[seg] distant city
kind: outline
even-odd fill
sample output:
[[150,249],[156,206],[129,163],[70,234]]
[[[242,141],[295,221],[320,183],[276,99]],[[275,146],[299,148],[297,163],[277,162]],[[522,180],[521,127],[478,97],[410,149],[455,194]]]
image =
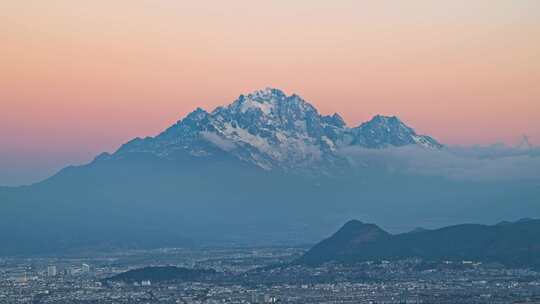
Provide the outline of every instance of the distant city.
[[[307,248],[242,248],[232,249],[214,248],[194,249],[172,248],[120,251],[104,255],[81,257],[32,258],[0,258],[0,303],[207,303],[417,303],[540,303],[540,272],[524,269],[514,269],[495,264],[488,264],[476,261],[442,261],[437,263],[413,259],[390,261],[369,261],[347,266],[329,263],[314,267],[300,266],[284,266],[303,254]],[[115,276],[136,269],[140,269],[153,265],[172,265],[188,269],[214,269],[218,275],[201,277],[194,281],[173,280],[165,281],[146,279],[129,283],[107,281]]]
[[[502,222],[494,226],[474,225],[460,225],[433,230],[415,230],[408,233],[390,235],[375,225],[353,220],[348,222],[332,236],[311,247],[235,247],[165,248],[150,250],[118,250],[105,253],[76,256],[6,258],[0,259],[0,303],[191,303],[195,304],[232,303],[424,303],[540,303],[540,268],[538,251],[532,247],[538,242],[540,220],[524,219],[516,222]],[[445,239],[443,243],[432,244],[425,239]]]

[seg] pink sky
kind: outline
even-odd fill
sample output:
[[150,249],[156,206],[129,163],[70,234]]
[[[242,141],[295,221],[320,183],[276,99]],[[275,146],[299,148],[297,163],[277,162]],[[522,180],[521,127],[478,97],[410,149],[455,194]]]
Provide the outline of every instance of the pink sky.
[[270,86],[299,94],[312,103],[324,114],[339,112],[352,127],[376,114],[396,115],[420,132],[431,135],[446,144],[483,144],[497,142],[516,143],[522,134],[528,134],[534,144],[540,143],[540,2],[533,0],[421,1],[300,0],[250,1],[202,1],[144,0],[90,1],[69,0],[25,1],[5,0],[0,3],[0,164],[0,185],[31,182],[47,176],[65,165],[86,162],[102,151],[113,151],[122,143],[136,136],[155,135],[198,106],[209,110],[234,100],[239,94]]

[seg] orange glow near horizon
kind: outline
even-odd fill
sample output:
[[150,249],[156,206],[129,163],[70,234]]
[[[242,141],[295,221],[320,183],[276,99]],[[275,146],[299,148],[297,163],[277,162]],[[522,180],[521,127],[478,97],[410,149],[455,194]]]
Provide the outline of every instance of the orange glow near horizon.
[[316,1],[299,0],[295,1],[195,1],[149,0],[87,1],[71,0],[25,1],[5,0],[0,5],[0,68],[0,171],[4,163],[38,158],[44,161],[60,156],[68,163],[84,162],[103,151],[114,151],[119,145],[133,137],[154,135],[199,106],[209,110],[232,101],[240,94],[269,86],[300,95],[312,103],[324,114],[339,112],[352,127],[376,114],[397,115],[420,133],[428,134],[447,144],[484,144],[497,142],[514,143],[526,133],[534,144],[540,144],[540,3],[532,0],[507,1],[499,0],[459,1],[360,1],[356,0]]

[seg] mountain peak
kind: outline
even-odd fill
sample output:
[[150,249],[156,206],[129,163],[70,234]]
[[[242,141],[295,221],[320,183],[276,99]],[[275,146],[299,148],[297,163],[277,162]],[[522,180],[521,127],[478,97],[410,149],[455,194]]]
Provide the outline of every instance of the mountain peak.
[[366,224],[358,220],[354,219],[352,220],[350,220],[343,225],[340,229],[341,230],[345,230],[356,229],[365,225]]
[[442,145],[432,138],[424,135],[418,135],[415,130],[409,127],[396,116],[391,116],[375,115],[372,119],[355,128],[353,132],[356,134],[354,144],[374,148],[383,148],[391,146],[400,147],[398,146],[417,145],[428,148],[441,149]]
[[256,90],[248,94],[248,97],[260,99],[267,99],[270,97],[278,97],[282,98],[287,96],[286,95],[282,90],[270,87],[267,87],[263,89]]
[[266,89],[257,90],[250,93],[241,95],[232,103],[224,107],[219,107],[213,112],[222,114],[228,111],[235,113],[256,113],[258,112],[265,116],[271,115],[277,118],[293,114],[299,114],[303,117],[296,117],[292,119],[303,118],[305,112],[313,113],[318,115],[317,109],[297,95],[293,94],[288,96],[281,90],[273,88],[264,88]]
[[210,157],[221,150],[242,161],[250,163],[267,170],[277,168],[288,170],[297,169],[319,172],[326,172],[325,168],[333,168],[347,164],[347,160],[337,152],[342,148],[353,145],[368,148],[381,148],[408,145],[420,145],[436,149],[441,145],[430,137],[417,135],[413,129],[408,127],[396,117],[377,115],[367,122],[356,128],[348,128],[339,113],[325,116],[320,114],[316,108],[296,94],[288,95],[281,90],[269,87],[240,96],[229,105],[217,107],[210,113],[199,107],[156,137],[132,142],[122,146],[118,153],[137,152],[151,153],[159,157],[170,158],[182,151],[197,157]]
[[343,128],[346,127],[346,124],[342,117],[337,113],[332,114],[334,115],[323,116],[322,118],[325,123],[335,126],[339,128]]
[[360,125],[368,126],[385,127],[403,128],[407,130],[408,131],[413,132],[415,131],[411,128],[407,127],[397,116],[387,116],[377,114],[377,115],[373,116],[372,119]]
[[370,241],[389,235],[389,234],[378,226],[374,224],[364,223],[360,221],[356,220],[351,220],[342,226],[336,233],[333,237],[338,238],[352,242],[356,243],[360,243]]
[[199,107],[196,108],[196,109],[187,115],[184,119],[193,120],[200,120],[208,116],[209,114],[208,112],[203,109]]
[[379,114],[375,114],[377,115],[373,116],[371,120],[374,121],[379,121],[388,122],[386,121],[395,122],[401,122],[399,118],[396,116],[395,115],[391,116],[387,116]]
[[351,220],[344,225],[335,233],[330,237],[317,244],[296,262],[303,264],[316,265],[332,259],[335,255],[336,248],[343,249],[347,249],[339,253],[345,256],[354,255],[355,252],[360,251],[361,253],[363,247],[367,246],[372,243],[390,238],[392,235],[388,233],[376,225],[374,224],[369,224],[356,220]]

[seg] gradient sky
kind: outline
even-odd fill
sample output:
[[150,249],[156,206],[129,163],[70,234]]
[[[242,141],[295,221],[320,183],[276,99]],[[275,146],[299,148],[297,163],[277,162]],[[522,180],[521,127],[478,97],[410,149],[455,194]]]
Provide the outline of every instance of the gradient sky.
[[1,0],[0,6],[0,185],[15,185],[36,181],[67,165],[87,162],[102,151],[113,151],[122,143],[136,136],[154,135],[199,106],[209,110],[234,100],[239,94],[270,86],[297,93],[314,104],[323,114],[339,112],[352,127],[376,114],[397,115],[419,132],[430,134],[446,144],[486,144],[500,141],[512,144],[526,133],[534,144],[540,144],[540,0],[377,1],[343,0],[324,1],[312,0],[237,1],[125,0],[107,1],[59,0],[37,1]]

